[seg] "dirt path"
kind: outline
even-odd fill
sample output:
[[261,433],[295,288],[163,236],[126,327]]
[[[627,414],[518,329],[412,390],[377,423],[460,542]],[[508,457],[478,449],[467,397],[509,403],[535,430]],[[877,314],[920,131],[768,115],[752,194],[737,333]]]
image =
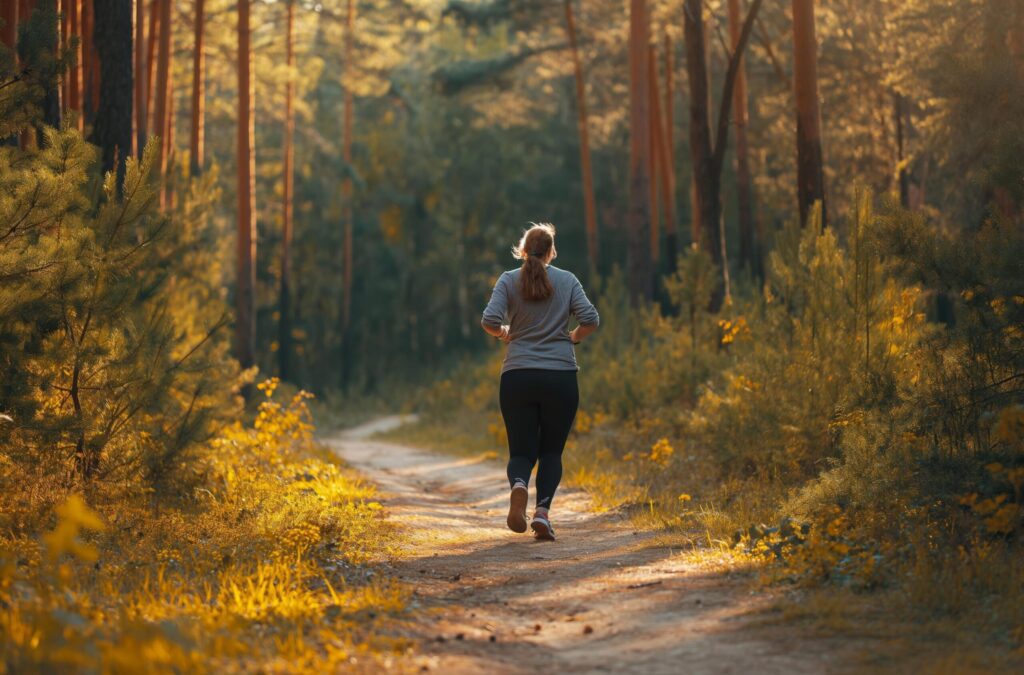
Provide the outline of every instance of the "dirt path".
[[773,597],[764,593],[751,594],[749,580],[700,568],[657,542],[652,534],[635,531],[627,520],[613,514],[595,514],[583,492],[561,489],[552,512],[558,542],[539,542],[505,529],[508,487],[499,462],[452,457],[371,439],[371,435],[403,422],[392,416],[355,429],[328,441],[341,456],[379,486],[391,518],[406,529],[410,541],[407,555],[397,565],[398,576],[415,587],[422,618],[410,628],[420,647],[408,666],[447,673],[564,673],[568,672],[661,673],[813,673],[873,670],[865,641],[802,637],[799,629],[763,620]]

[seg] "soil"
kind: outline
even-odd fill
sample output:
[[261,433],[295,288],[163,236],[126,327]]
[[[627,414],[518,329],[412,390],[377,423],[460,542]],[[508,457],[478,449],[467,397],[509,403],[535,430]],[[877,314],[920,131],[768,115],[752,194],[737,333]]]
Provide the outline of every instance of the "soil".
[[417,645],[396,668],[451,673],[800,673],[904,671],[893,656],[884,656],[886,640],[881,636],[823,634],[813,623],[785,620],[778,608],[779,591],[760,588],[749,574],[703,565],[665,543],[666,537],[636,529],[623,514],[596,511],[583,491],[561,488],[550,513],[558,540],[544,543],[505,528],[509,489],[501,463],[483,458],[460,458],[372,439],[373,435],[404,422],[399,416],[380,419],[327,440],[340,456],[378,486],[389,517],[403,528],[407,548],[396,564],[395,574],[414,589],[415,618],[406,633]]

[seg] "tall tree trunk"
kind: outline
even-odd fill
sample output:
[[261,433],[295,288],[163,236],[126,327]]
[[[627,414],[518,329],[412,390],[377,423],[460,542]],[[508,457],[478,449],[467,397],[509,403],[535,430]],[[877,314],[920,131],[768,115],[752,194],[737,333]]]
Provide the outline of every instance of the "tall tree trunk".
[[[70,49],[70,15],[69,8],[70,0],[58,0],[58,9],[60,17],[59,25],[61,50]],[[69,110],[70,98],[70,72],[62,72],[60,75],[60,95],[62,115],[66,117]]]
[[[656,173],[665,225],[666,240],[674,229],[676,217],[674,199],[675,187],[670,146],[667,140],[666,122],[661,109],[661,98],[656,65],[656,51],[652,45],[649,50],[649,66],[652,139],[652,154],[655,158]],[[652,235],[651,253],[655,271],[657,270],[660,253],[660,240]],[[674,255],[674,249],[668,253]]]
[[157,164],[159,168],[160,192],[160,203],[161,209],[167,210],[167,176],[169,145],[167,135],[170,103],[169,94],[172,27],[170,21],[172,0],[159,0],[159,28],[157,66],[155,89],[155,114],[153,128],[158,130],[161,137],[158,151]]
[[[745,62],[742,53],[738,53],[739,61],[733,99],[734,118],[736,129],[735,153],[740,242],[739,259],[740,265],[755,274],[760,274],[760,269],[754,232],[752,184],[750,169],[747,130],[748,107]],[[734,54],[737,53],[742,23],[741,0],[728,0],[728,22],[731,48]]]
[[3,22],[3,26],[0,30],[0,40],[13,54],[17,54],[17,28],[19,21],[19,3],[15,1],[5,1],[0,8],[0,18]]
[[83,123],[88,126],[93,124],[99,106],[100,64],[95,38],[95,17],[96,13],[94,0],[83,0],[81,25],[82,29],[82,87],[83,109]]
[[157,66],[160,29],[160,11],[161,0],[149,0],[149,24],[147,33],[146,56],[146,82],[147,112],[147,130],[151,130],[158,135],[161,134],[157,122],[155,109],[157,96],[155,82],[155,75]]
[[161,136],[165,141],[166,172],[164,177],[165,199],[165,209],[169,211],[173,210],[175,205],[175,184],[173,179],[176,163],[175,141],[176,117],[176,102],[174,94],[174,77],[168,77],[166,97],[168,102],[166,121],[163,134]]
[[283,210],[279,308],[279,331],[278,348],[279,374],[282,380],[290,380],[292,376],[290,365],[291,351],[291,246],[293,234],[294,149],[293,141],[294,133],[295,62],[294,45],[294,33],[295,5],[294,0],[287,0],[286,35],[286,62],[288,70],[285,103],[283,162]]
[[630,153],[628,235],[628,246],[627,275],[631,298],[634,303],[641,303],[652,299],[653,293],[649,236],[651,224],[650,180],[650,101],[648,67],[649,19],[645,0],[630,0],[629,64],[630,72]]
[[193,74],[190,149],[190,175],[197,176],[202,172],[204,165],[204,145],[205,99],[204,93],[205,63],[204,46],[205,0],[195,0]]
[[[82,13],[81,0],[67,0],[68,22],[71,40],[77,39],[77,44],[74,48],[74,59],[68,70],[67,76],[69,83],[69,108],[76,113],[76,126],[80,132],[84,130],[84,125],[82,99],[82,35],[81,25]],[[13,4],[13,0],[8,0]]]
[[[60,23],[58,17],[58,0],[37,0],[31,8],[32,13],[41,13],[41,17],[47,24],[47,30],[49,34],[47,38],[55,55],[61,47]],[[62,118],[61,109],[60,86],[58,82],[46,82],[41,103],[43,124],[54,127],[60,127]],[[33,63],[26,63],[26,67],[33,67]],[[30,14],[25,14],[27,20]],[[42,130],[38,130],[40,135]]]
[[589,142],[588,115],[585,93],[585,81],[578,46],[577,35],[571,0],[564,0],[566,28],[573,58],[578,119],[578,128],[580,148],[580,159],[582,176],[589,270],[591,277],[596,276],[598,261],[598,241],[596,211],[596,201],[594,191],[590,146]]
[[100,87],[99,106],[90,140],[102,149],[102,166],[104,171],[116,170],[119,190],[124,180],[125,162],[132,146],[132,0],[94,0],[95,17],[94,32],[100,64]]
[[[238,76],[237,143],[237,251],[236,304],[236,355],[243,368],[248,368],[255,364],[255,275],[256,242],[254,123],[254,91],[251,73],[250,0],[238,0],[237,72]],[[165,27],[170,25],[166,22],[162,22]]]
[[674,134],[674,57],[673,46],[670,36],[666,33],[664,37],[666,80],[664,126],[664,145],[667,153],[666,168],[669,178],[668,207],[671,215],[667,217],[666,236],[666,254],[669,272],[675,272],[679,250],[678,240],[679,236],[676,191],[675,149]]
[[135,62],[135,125],[136,153],[140,158],[147,142],[148,132],[148,69],[146,55],[145,14],[145,0],[135,0],[136,7],[135,20],[135,48],[134,52]]
[[353,211],[352,207],[353,187],[351,177],[353,117],[353,100],[351,80],[354,76],[352,61],[354,57],[354,29],[355,11],[354,0],[347,0],[345,27],[343,67],[344,92],[343,103],[343,157],[346,167],[346,173],[342,183],[343,215],[343,294],[341,337],[342,387],[347,388],[350,378],[350,327],[353,273]]
[[794,92],[796,100],[798,193],[801,224],[806,225],[816,203],[820,203],[822,228],[827,224],[825,197],[817,76],[817,44],[815,35],[814,0],[792,0],[794,59]]
[[[690,131],[691,161],[695,187],[695,209],[699,217],[700,231],[696,233],[700,247],[708,253],[717,266],[724,267],[724,258],[721,242],[721,230],[719,196],[719,174],[714,170],[711,141],[709,101],[703,9],[701,0],[684,0],[684,30],[686,45],[687,67],[690,91]],[[716,297],[713,301],[716,305],[720,304],[722,297]]]
[[649,235],[652,282],[652,289],[656,289],[656,282],[659,270],[660,244],[660,231],[659,190],[658,179],[659,169],[657,145],[660,141],[655,113],[655,104],[658,98],[656,83],[658,77],[653,46],[648,43],[645,49],[647,57],[648,107],[648,137],[650,145],[648,152],[648,161],[650,220]]
[[695,183],[694,195],[701,225],[699,236],[700,245],[720,268],[723,284],[712,294],[711,309],[716,311],[728,295],[730,282],[724,234],[721,221],[720,186],[730,123],[730,116],[740,63],[755,20],[763,0],[754,0],[740,31],[736,46],[730,57],[720,103],[720,109],[713,143],[711,138],[704,25],[701,0],[684,0],[684,29],[687,46],[687,68],[690,87],[690,128],[691,154]]

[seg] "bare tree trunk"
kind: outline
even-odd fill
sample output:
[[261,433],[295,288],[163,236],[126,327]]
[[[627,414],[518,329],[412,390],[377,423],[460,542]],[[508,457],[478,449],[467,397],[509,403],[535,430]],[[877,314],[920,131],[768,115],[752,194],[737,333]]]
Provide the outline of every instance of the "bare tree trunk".
[[[747,132],[748,103],[745,70],[745,60],[740,52],[733,101],[734,117],[736,128],[736,174],[740,240],[739,261],[741,266],[745,267],[755,274],[761,273],[754,233],[752,184],[749,159]],[[741,10],[741,0],[728,0],[728,21],[731,50],[736,54],[740,36],[742,19]]]
[[149,23],[147,35],[146,55],[146,64],[147,70],[146,74],[147,118],[147,129],[152,130],[159,135],[155,110],[155,104],[157,96],[155,89],[155,77],[158,51],[157,51],[160,29],[160,5],[162,0],[150,0],[149,7]]
[[352,207],[353,187],[350,174],[352,158],[353,98],[350,78],[354,77],[352,65],[354,54],[354,27],[355,11],[354,0],[347,0],[345,27],[343,76],[344,86],[343,113],[343,159],[346,165],[346,174],[342,184],[344,242],[343,247],[343,298],[341,331],[342,359],[342,385],[347,388],[350,377],[350,327],[353,273],[353,211]]
[[[676,218],[674,200],[675,188],[670,147],[666,139],[667,134],[661,108],[661,99],[657,74],[655,49],[652,45],[649,50],[649,70],[651,99],[652,153],[656,160],[657,175],[662,211],[664,216],[666,239],[670,232],[674,230]],[[652,236],[652,257],[655,271],[658,268],[660,241]]]
[[17,28],[19,21],[19,3],[14,1],[9,2],[5,1],[0,7],[0,18],[3,22],[3,26],[0,29],[0,41],[15,54],[17,53]]
[[653,46],[649,42],[645,48],[647,59],[648,105],[648,117],[649,135],[648,163],[650,218],[649,238],[652,281],[652,288],[656,288],[656,281],[658,273],[660,253],[660,235],[659,186],[658,182],[659,170],[658,153],[657,146],[660,140],[655,112],[655,104],[658,99],[656,85],[658,77]]
[[[237,135],[237,262],[236,297],[236,354],[242,368],[248,368],[255,364],[255,273],[256,243],[254,120],[254,93],[251,70],[250,0],[238,0],[238,46],[237,59],[238,88]],[[162,22],[168,28],[170,23]]]
[[694,193],[701,226],[699,241],[721,271],[723,283],[712,295],[711,310],[717,310],[728,295],[730,282],[724,234],[721,222],[720,183],[728,139],[730,114],[741,58],[758,12],[763,0],[754,0],[740,31],[736,46],[730,57],[721,99],[714,141],[711,137],[709,108],[704,25],[701,0],[685,0],[684,9],[685,16],[684,29],[687,45],[687,67],[690,84],[690,134],[692,163],[696,188]]
[[668,268],[670,273],[675,271],[679,252],[679,233],[676,194],[675,148],[674,135],[674,61],[673,44],[667,32],[664,37],[666,82],[665,101],[664,147],[667,153],[666,168],[668,175],[668,211],[666,231],[666,255],[668,259]]
[[[80,132],[84,130],[84,121],[82,101],[82,29],[81,25],[82,13],[81,0],[67,0],[68,22],[70,33],[70,38],[78,37],[78,44],[74,49],[74,60],[68,71],[67,76],[69,83],[69,108],[76,112],[76,126]],[[14,0],[8,0],[13,4]]]
[[292,375],[290,366],[291,350],[291,299],[290,295],[291,281],[291,246],[293,234],[294,148],[294,116],[295,76],[294,32],[295,10],[294,0],[287,0],[286,35],[286,62],[288,70],[286,89],[284,131],[283,164],[283,207],[282,240],[279,303],[279,329],[278,348],[279,374],[282,380],[290,380]]
[[821,226],[825,227],[827,223],[827,212],[825,206],[825,198],[819,104],[817,82],[817,44],[815,35],[814,0],[792,0],[794,59],[794,89],[797,119],[797,149],[798,193],[801,224],[806,225],[815,205],[820,203]]
[[195,0],[193,75],[191,126],[190,145],[190,175],[196,176],[202,173],[204,165],[205,81],[204,29],[205,23],[205,0]]
[[[60,39],[59,42],[62,50],[69,48],[70,38],[70,15],[69,8],[70,0],[58,0],[58,9],[60,17],[59,22]],[[60,74],[60,96],[62,116],[66,117],[69,110],[70,98],[70,73],[65,72]]]
[[648,71],[649,18],[645,0],[631,0],[630,7],[629,61],[630,73],[630,162],[628,232],[628,283],[632,301],[637,304],[653,299],[649,235],[651,226],[650,175],[651,132],[649,107],[650,101]]
[[134,52],[135,116],[135,152],[140,158],[144,150],[148,135],[148,80],[147,76],[148,70],[146,56],[145,15],[145,0],[135,0],[135,47]]
[[95,15],[94,34],[99,54],[100,70],[100,89],[99,106],[90,140],[102,149],[102,167],[104,171],[116,170],[118,190],[123,185],[125,162],[132,146],[132,0],[94,0]]
[[167,180],[168,156],[170,147],[167,136],[169,117],[169,90],[172,28],[170,20],[172,0],[159,0],[159,25],[158,50],[155,94],[156,98],[154,128],[158,130],[161,136],[157,160],[161,185],[160,194],[160,205],[165,211],[168,207],[167,194]]
[[596,209],[592,170],[584,76],[578,46],[577,35],[572,7],[572,0],[564,0],[567,33],[570,44],[574,67],[581,169],[582,175],[589,270],[591,277],[596,276],[598,261],[598,249]]

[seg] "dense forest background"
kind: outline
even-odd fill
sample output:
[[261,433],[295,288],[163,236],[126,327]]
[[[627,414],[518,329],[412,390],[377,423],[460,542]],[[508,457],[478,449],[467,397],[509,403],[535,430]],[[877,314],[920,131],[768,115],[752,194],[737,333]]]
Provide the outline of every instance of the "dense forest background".
[[[721,116],[730,127],[719,171],[725,258],[732,279],[759,277],[778,230],[798,213],[795,77],[808,77],[794,58],[790,3],[759,3],[737,76],[743,80],[724,110],[722,96],[730,57],[748,8],[736,3],[649,2],[650,95],[662,129],[647,156],[652,190],[647,214],[654,227],[630,221],[630,88],[644,84],[630,77],[629,2],[570,3],[574,34],[569,36],[565,3],[507,2],[255,2],[250,6],[255,235],[255,364],[313,391],[371,391],[387,380],[424,378],[440,365],[487,344],[474,327],[496,272],[511,265],[507,244],[529,220],[550,221],[559,228],[561,263],[593,285],[627,263],[630,226],[650,232],[653,277],[646,294],[665,297],[661,279],[692,240],[701,214],[694,199],[693,86],[688,79],[685,17],[697,7],[701,14],[707,103],[697,106],[714,134]],[[928,215],[935,227],[976,227],[996,212],[1019,223],[1021,142],[1020,83],[1019,5],[1011,0],[879,2],[821,2],[814,9],[811,39],[815,41],[824,201],[828,219],[840,232],[858,184]],[[166,210],[181,211],[194,184],[204,186],[198,200],[210,212],[208,248],[222,271],[220,283],[234,293],[233,241],[237,227],[238,17],[234,1],[141,3],[134,17],[143,52],[135,56],[124,42],[119,59],[141,58],[147,123],[136,139],[163,133],[159,160],[168,180]],[[73,119],[91,126],[99,74],[88,37],[76,51],[84,95]],[[578,128],[580,104],[585,106],[593,197],[585,194]],[[288,300],[282,317],[282,247],[290,237]],[[587,218],[595,231],[594,270],[588,259]],[[653,161],[668,158],[669,177]],[[200,170],[210,177],[199,183],[189,182]]]
[[[1024,0],[294,0],[1,0],[0,23],[0,619],[4,667],[12,671],[134,662],[151,652],[178,671],[232,657],[242,670],[302,662],[315,672],[334,667],[367,644],[387,614],[404,612],[403,593],[367,571],[400,541],[381,521],[372,490],[316,443],[306,401],[312,391],[332,410],[414,408],[423,415],[404,440],[460,452],[491,450],[505,443],[495,398],[498,350],[476,325],[495,278],[514,264],[508,249],[531,220],[557,226],[558,265],[577,273],[602,313],[602,329],[579,348],[583,402],[569,446],[569,480],[650,527],[685,535],[692,546],[774,571],[774,581],[888,593],[885,608],[909,607],[911,622],[955,617],[953,635],[1018,648],[1024,637],[1020,548],[1024,511]],[[294,639],[270,645],[261,632],[264,620]]]

